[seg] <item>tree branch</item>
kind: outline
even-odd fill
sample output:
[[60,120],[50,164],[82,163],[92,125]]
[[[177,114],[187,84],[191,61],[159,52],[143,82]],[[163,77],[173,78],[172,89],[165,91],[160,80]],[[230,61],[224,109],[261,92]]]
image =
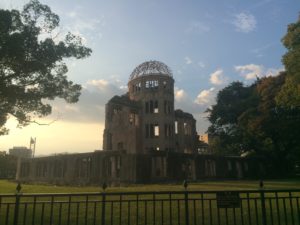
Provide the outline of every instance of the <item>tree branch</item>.
[[13,116],[20,121],[26,123],[33,123],[39,125],[46,126],[50,125],[59,120],[59,116],[55,119],[54,119],[48,123],[42,123],[35,120],[26,120],[18,118],[17,116],[12,113],[8,113]]

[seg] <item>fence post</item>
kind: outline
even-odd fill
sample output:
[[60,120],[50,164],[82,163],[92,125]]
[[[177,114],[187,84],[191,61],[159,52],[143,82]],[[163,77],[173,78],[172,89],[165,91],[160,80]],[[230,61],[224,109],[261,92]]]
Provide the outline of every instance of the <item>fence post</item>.
[[185,225],[189,225],[189,212],[188,197],[188,190],[187,192],[188,182],[185,180],[184,179],[183,185],[185,189],[185,195],[184,193],[185,200],[184,198],[185,202]]
[[20,192],[22,188],[20,183],[19,182],[16,188],[16,198],[14,212],[14,217],[13,224],[16,225],[18,224],[19,213],[20,199],[20,194],[21,196]]
[[103,190],[102,197],[102,209],[101,216],[102,222],[101,220],[101,225],[105,225],[105,210],[106,200],[106,196],[105,189],[107,188],[107,184],[104,182],[102,186]]
[[265,194],[263,188],[264,190],[264,184],[262,180],[261,179],[259,186],[260,184],[260,195],[261,201],[262,217],[262,223],[263,225],[267,225],[266,214],[265,198]]

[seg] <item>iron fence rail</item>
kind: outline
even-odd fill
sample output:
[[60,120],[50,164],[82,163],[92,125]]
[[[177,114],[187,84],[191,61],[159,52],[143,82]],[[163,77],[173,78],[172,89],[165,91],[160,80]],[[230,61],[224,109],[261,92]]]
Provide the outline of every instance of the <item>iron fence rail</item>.
[[20,193],[12,194],[4,194],[0,195],[0,225],[17,225],[21,224],[28,225],[94,225],[165,225],[207,225],[235,225],[239,224],[246,225],[296,225],[300,224],[300,189],[294,190],[271,190],[262,189],[256,190],[214,191],[168,191],[146,192],[111,192],[89,193],[24,194]]

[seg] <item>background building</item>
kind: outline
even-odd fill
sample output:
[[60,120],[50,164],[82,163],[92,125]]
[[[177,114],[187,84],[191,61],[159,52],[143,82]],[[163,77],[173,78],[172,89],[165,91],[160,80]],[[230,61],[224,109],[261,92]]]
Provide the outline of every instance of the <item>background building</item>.
[[27,148],[28,147],[21,146],[19,147],[14,147],[11,149],[9,149],[9,155],[10,155],[22,158],[31,158],[32,156],[32,150]]

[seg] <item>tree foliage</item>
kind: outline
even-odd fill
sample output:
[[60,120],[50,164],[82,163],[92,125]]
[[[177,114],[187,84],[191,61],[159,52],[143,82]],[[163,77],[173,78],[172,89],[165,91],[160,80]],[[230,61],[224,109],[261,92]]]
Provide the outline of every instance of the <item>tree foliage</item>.
[[208,133],[212,136],[211,147],[216,153],[240,155],[246,152],[267,157],[274,168],[277,168],[277,174],[289,171],[300,161],[300,132],[299,128],[300,122],[300,17],[297,22],[288,26],[288,30],[282,41],[288,51],[282,58],[286,70],[273,77],[265,77],[257,80],[252,84],[248,86],[244,86],[241,82],[233,82],[218,93],[216,104],[208,109],[211,125],[208,129]]
[[241,126],[239,126],[241,122],[241,118],[245,118],[245,115],[251,111],[254,110],[258,100],[256,95],[253,94],[254,85],[246,87],[240,82],[233,82],[218,93],[217,98],[217,103],[211,107],[213,108],[207,110],[209,113],[209,121],[211,122],[211,126],[209,127],[208,131],[210,135],[216,137],[212,141],[212,146],[215,150],[216,153],[225,154],[237,154],[243,149],[243,145],[240,141],[243,131]]
[[273,165],[278,164],[278,169],[283,166],[287,169],[295,164],[297,160],[300,160],[300,132],[298,128],[300,123],[300,110],[297,108],[290,108],[278,106],[275,99],[285,82],[287,76],[284,71],[277,76],[273,77],[266,77],[258,80],[253,84],[249,86],[244,86],[240,83],[236,82],[231,84],[227,87],[220,91],[217,97],[217,102],[209,111],[209,119],[212,125],[209,127],[208,131],[212,137],[212,146],[215,151],[220,154],[227,154],[240,155],[246,152],[267,157],[272,161]]
[[288,76],[285,83],[282,87],[280,92],[279,92],[276,100],[279,105],[291,107],[300,107],[300,49],[300,15],[298,21],[289,25],[286,35],[283,37],[282,41],[283,45],[288,49],[287,53],[283,56],[282,61],[285,66],[286,71]]
[[51,113],[51,106],[43,100],[52,100],[57,97],[65,99],[69,103],[77,102],[80,94],[81,86],[68,80],[66,75],[69,70],[63,60],[72,57],[79,59],[89,56],[92,50],[83,46],[80,38],[70,33],[67,34],[58,40],[53,36],[59,25],[59,16],[52,12],[48,6],[40,3],[36,0],[32,0],[25,5],[22,11],[14,10],[4,10],[0,9],[0,134],[5,134],[7,131],[5,124],[9,116],[14,116],[18,121],[20,126],[24,126],[31,122],[33,117],[40,117],[45,116]]

